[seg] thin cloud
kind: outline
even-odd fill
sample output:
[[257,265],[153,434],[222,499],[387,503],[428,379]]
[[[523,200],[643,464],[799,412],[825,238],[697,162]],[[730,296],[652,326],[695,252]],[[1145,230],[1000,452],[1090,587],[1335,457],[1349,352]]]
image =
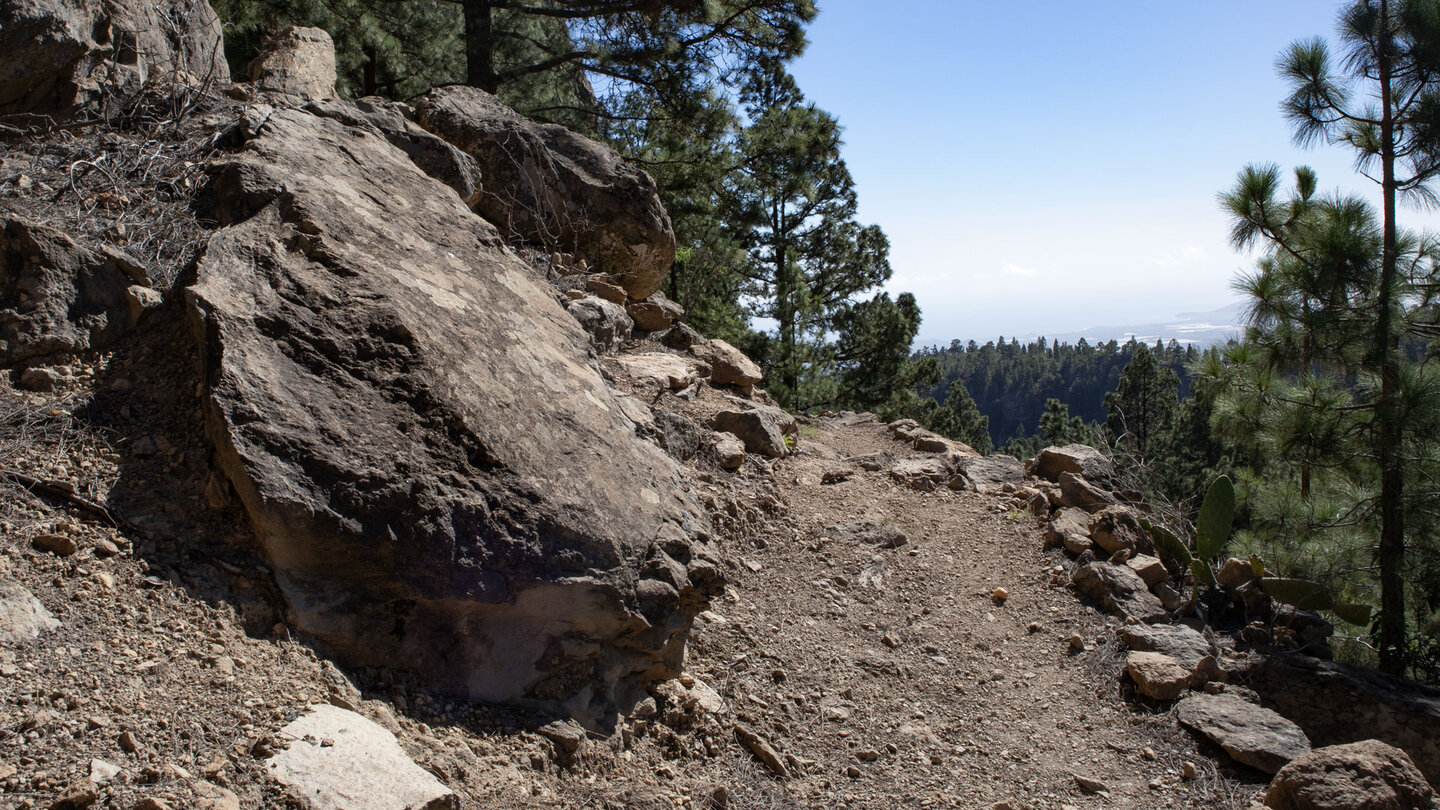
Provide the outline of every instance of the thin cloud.
[[1032,277],[1036,275],[1038,271],[1034,269],[1025,267],[1011,263],[1006,265],[1001,269],[1004,274],[1026,277]]

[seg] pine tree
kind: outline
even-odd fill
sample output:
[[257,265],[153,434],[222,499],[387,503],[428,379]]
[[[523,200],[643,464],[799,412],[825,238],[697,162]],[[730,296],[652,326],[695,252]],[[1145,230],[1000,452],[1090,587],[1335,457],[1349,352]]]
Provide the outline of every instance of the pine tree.
[[1088,431],[1083,420],[1079,417],[1070,417],[1069,406],[1053,396],[1046,401],[1044,411],[1039,420],[1039,429],[1047,443],[1051,445],[1065,445],[1073,443],[1084,443],[1088,438]]
[[[1398,674],[1404,667],[1407,634],[1404,574],[1407,536],[1405,500],[1403,359],[1401,349],[1404,274],[1396,207],[1401,194],[1434,200],[1427,184],[1440,170],[1440,43],[1440,4],[1434,0],[1356,0],[1344,10],[1338,27],[1346,55],[1337,69],[1323,38],[1294,43],[1282,57],[1278,67],[1293,90],[1283,105],[1298,142],[1342,144],[1354,150],[1359,164],[1381,187],[1380,250],[1370,315],[1371,335],[1365,365],[1379,375],[1370,428],[1378,473],[1379,561],[1382,597],[1378,642],[1382,670]],[[1261,194],[1233,198],[1249,208],[1236,211],[1235,242],[1244,245],[1260,237],[1275,242],[1283,224],[1272,212],[1255,207],[1267,199]]]
[[741,165],[728,191],[737,220],[748,226],[742,243],[749,251],[747,296],[753,316],[774,321],[773,337],[762,354],[771,393],[788,408],[802,409],[831,401],[837,392],[831,372],[835,359],[829,339],[837,318],[857,295],[877,287],[891,276],[887,238],[877,226],[861,226],[854,220],[857,204],[853,181],[841,155],[840,126],[834,117],[807,102],[793,79],[777,61],[766,61],[752,70],[741,94],[750,123],[740,138]]
[[[1397,517],[1386,511],[1385,463],[1397,465],[1402,490],[1432,480],[1426,470],[1436,463],[1430,438],[1440,426],[1440,375],[1396,350],[1393,390],[1387,389],[1383,346],[1378,346],[1374,325],[1386,308],[1399,335],[1419,327],[1433,305],[1439,249],[1432,242],[1396,229],[1393,248],[1396,265],[1404,269],[1388,286],[1384,268],[1388,252],[1384,223],[1366,201],[1357,197],[1315,195],[1315,175],[1307,169],[1297,170],[1295,191],[1282,199],[1277,167],[1248,167],[1224,200],[1236,222],[1232,238],[1239,247],[1259,242],[1267,247],[1255,273],[1241,278],[1236,286],[1251,298],[1247,343],[1231,346],[1205,376],[1219,380],[1224,391],[1215,401],[1214,428],[1249,453],[1266,474],[1250,482],[1258,538],[1318,579],[1332,580],[1332,587],[1368,588],[1364,581],[1344,581],[1343,571],[1365,570],[1355,555],[1371,545],[1380,561],[1380,614],[1376,633],[1382,669],[1400,675],[1410,658],[1404,591],[1405,557],[1387,562],[1387,532],[1395,531]],[[1411,536],[1431,521],[1421,493],[1413,490],[1400,503],[1398,523]],[[1385,421],[1392,409],[1399,422],[1393,433]],[[1380,451],[1391,441],[1396,443],[1391,456]]]
[[1142,464],[1167,450],[1178,400],[1179,377],[1175,372],[1158,364],[1154,355],[1145,344],[1137,344],[1131,359],[1122,373],[1116,390],[1106,395],[1107,427],[1116,449],[1132,456]]
[[967,444],[982,454],[989,454],[993,448],[989,430],[989,418],[981,414],[974,400],[963,385],[957,383],[951,387],[950,392],[944,404],[932,417],[930,424],[936,432]]
[[917,386],[932,385],[939,374],[938,363],[932,358],[915,359],[910,348],[921,322],[921,313],[914,295],[902,292],[893,301],[887,293],[881,293],[867,300],[843,306],[833,320],[837,335],[834,356],[838,378],[837,402],[848,407],[879,412],[882,417],[897,418],[902,413],[913,413],[918,404]]

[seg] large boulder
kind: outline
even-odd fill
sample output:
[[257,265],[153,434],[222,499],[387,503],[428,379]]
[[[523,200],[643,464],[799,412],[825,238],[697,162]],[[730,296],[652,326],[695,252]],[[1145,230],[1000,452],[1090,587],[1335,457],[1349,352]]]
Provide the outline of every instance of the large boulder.
[[474,87],[454,86],[434,90],[416,105],[421,125],[472,155],[481,166],[486,186],[474,209],[498,227],[505,236],[585,258],[593,270],[609,275],[634,299],[644,299],[656,292],[675,255],[675,240],[670,220],[660,201],[653,181],[647,174],[625,163],[611,148],[557,125],[538,124],[512,111],[493,96]]
[[712,339],[707,341],[695,343],[689,346],[690,353],[711,367],[710,380],[714,385],[732,385],[747,393],[751,392],[754,386],[762,380],[762,373],[760,367],[741,351],[724,340]]
[[987,456],[970,456],[962,454],[957,463],[958,469],[973,485],[985,491],[990,491],[1001,488],[1006,484],[1023,484],[1025,475],[1022,463],[1014,457],[1002,454]]
[[673,460],[641,438],[597,368],[587,336],[489,226],[382,137],[294,109],[273,112],[261,134],[212,167],[213,211],[224,226],[211,237],[188,297],[207,375],[207,426],[219,464],[241,497],[286,600],[291,623],[345,662],[408,670],[436,692],[473,699],[524,703],[604,725],[655,681],[678,674],[690,621],[723,584],[705,518]]
[[1310,750],[1310,740],[1297,725],[1272,710],[1253,704],[1233,695],[1223,694],[1196,694],[1181,701],[1175,709],[1181,724],[1218,745],[1237,762],[1273,775],[1290,761]]
[[1028,465],[1028,473],[1055,483],[1059,483],[1061,473],[1067,472],[1082,476],[1093,483],[1108,484],[1114,476],[1114,468],[1110,461],[1099,451],[1092,447],[1080,444],[1046,447]]
[[1067,471],[1060,474],[1059,479],[1062,504],[1069,507],[1081,508],[1091,513],[1096,513],[1117,502],[1113,494],[1091,483],[1082,476]]
[[150,287],[146,269],[120,251],[106,247],[92,249],[79,244],[59,230],[10,216],[0,216],[0,366],[10,366],[37,358],[106,348],[131,326],[139,314],[129,290],[131,286]]
[[1433,807],[1434,791],[1404,751],[1374,739],[1316,749],[1298,756],[1276,774],[1264,798],[1265,806],[1279,810],[1428,810]]
[[336,95],[336,58],[333,40],[325,30],[313,27],[290,26],[269,35],[259,53],[246,67],[252,81],[258,89],[304,100],[320,100],[332,98]]
[[82,108],[94,108],[110,101],[113,108],[155,85],[180,86],[230,80],[223,52],[221,22],[206,0],[111,0],[86,3],[73,0],[0,0],[0,97],[0,115],[31,113],[65,118]]

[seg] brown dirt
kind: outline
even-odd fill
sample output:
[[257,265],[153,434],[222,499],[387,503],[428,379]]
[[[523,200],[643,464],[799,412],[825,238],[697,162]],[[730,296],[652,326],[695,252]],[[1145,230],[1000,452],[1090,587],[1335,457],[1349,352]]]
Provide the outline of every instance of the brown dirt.
[[[752,457],[739,472],[719,471],[704,448],[691,462],[697,494],[711,507],[731,566],[728,590],[696,623],[686,668],[729,704],[724,713],[629,719],[610,736],[593,735],[575,758],[566,758],[534,730],[551,718],[437,699],[380,671],[341,672],[288,631],[242,515],[214,483],[201,429],[194,367],[172,312],[112,354],[77,362],[64,390],[40,395],[0,384],[0,468],[59,485],[39,495],[0,475],[0,574],[29,588],[64,625],[34,641],[0,648],[0,807],[49,807],[61,789],[86,776],[95,757],[124,769],[95,806],[131,809],[144,796],[202,808],[203,782],[227,787],[245,808],[294,804],[266,782],[255,746],[314,701],[342,700],[394,731],[412,756],[462,795],[466,807],[660,808],[665,807],[992,807],[1243,807],[1262,786],[1255,773],[1217,769],[1164,713],[1126,699],[1114,620],[1079,602],[1065,584],[1064,557],[1041,551],[1040,531],[1003,493],[916,492],[845,459],[874,451],[915,454],[869,416],[833,416],[804,422],[797,455],[775,462]],[[903,531],[907,544],[883,549],[831,536],[831,527],[867,520]],[[702,386],[693,402],[666,393],[646,400],[699,422],[725,403],[725,394]],[[779,779],[736,741],[737,722],[770,743],[792,774]],[[80,551],[64,558],[32,546],[42,532],[72,536]],[[80,499],[106,505],[114,522],[62,495],[69,484]],[[1201,764],[1200,780],[1180,778],[1185,760]],[[1083,793],[1075,776],[1102,783],[1101,794]],[[825,472],[849,471],[840,483],[820,483]],[[1069,651],[1074,632],[1087,641],[1085,652]]]

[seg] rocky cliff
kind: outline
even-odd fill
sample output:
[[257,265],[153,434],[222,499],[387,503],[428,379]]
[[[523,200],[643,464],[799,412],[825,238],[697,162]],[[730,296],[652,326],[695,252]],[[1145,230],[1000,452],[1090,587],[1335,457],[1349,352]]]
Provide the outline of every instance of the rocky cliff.
[[[183,301],[195,347],[213,463],[244,507],[261,554],[285,600],[287,622],[341,663],[404,671],[443,695],[553,709],[599,725],[611,723],[655,682],[678,675],[689,623],[724,584],[708,521],[674,459],[636,431],[645,410],[608,386],[591,335],[573,313],[609,315],[609,341],[631,339],[635,314],[665,328],[678,310],[654,295],[675,248],[668,220],[648,176],[623,164],[607,147],[561,129],[531,124],[479,91],[439,90],[421,102],[419,117],[400,104],[334,101],[333,63],[308,52],[328,48],[328,36],[291,30],[277,37],[252,67],[254,84],[234,87],[186,124],[223,146],[207,156],[193,206],[207,224],[182,285],[158,292]],[[4,363],[12,368],[105,349],[139,321],[133,286],[151,290],[142,264],[114,246],[87,247],[16,214],[5,225]],[[56,114],[86,109],[73,61],[56,60],[30,82]],[[60,12],[6,8],[26,25],[5,29],[17,36]],[[40,110],[36,94],[16,91],[0,107],[13,113]],[[216,42],[192,31],[182,41],[212,49]],[[93,61],[109,51],[77,40]],[[178,52],[151,51],[172,68]],[[605,300],[591,289],[621,291]]]

